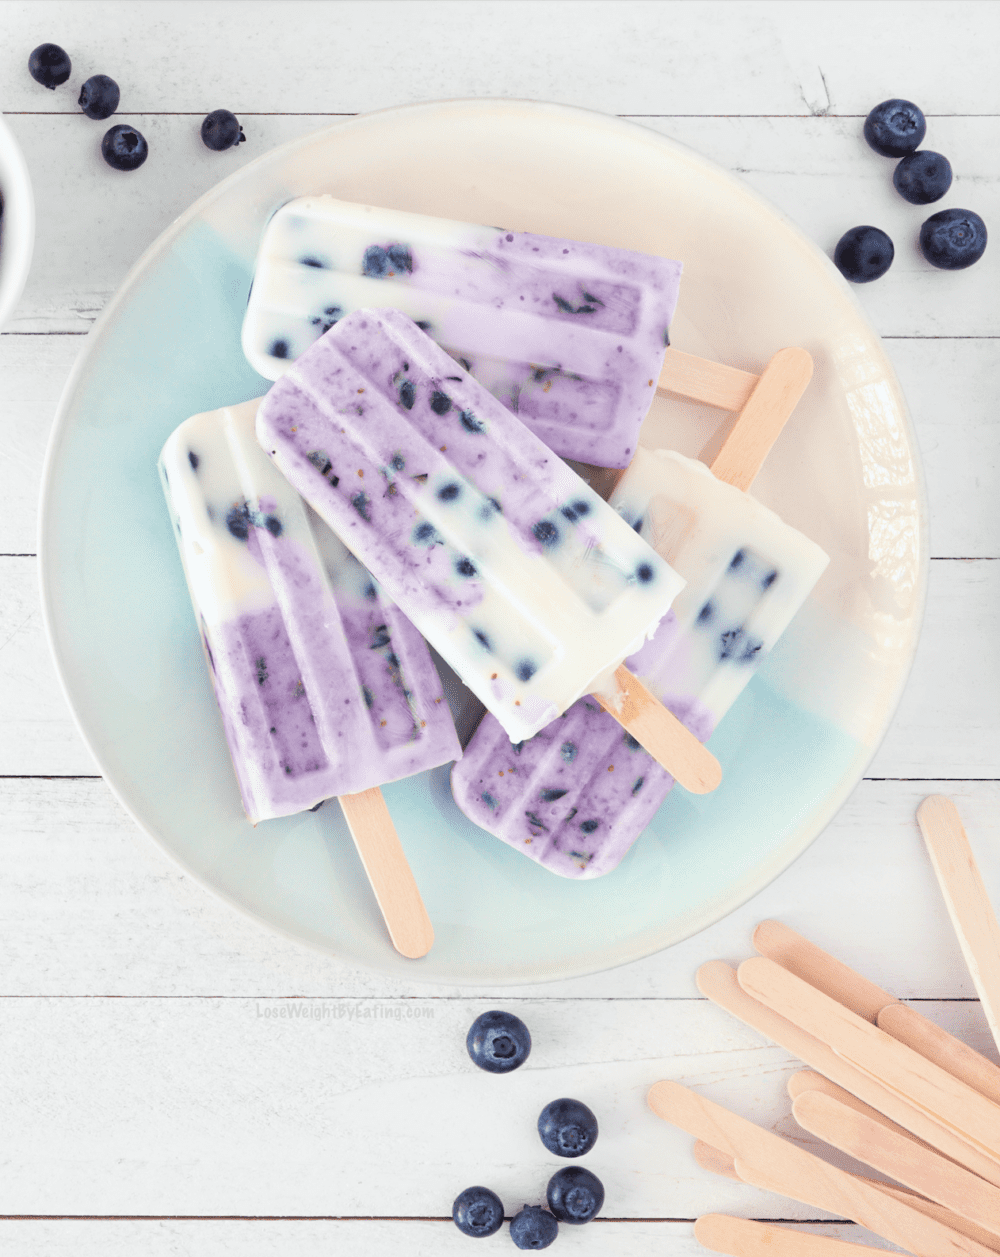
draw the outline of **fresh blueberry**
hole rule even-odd
[[[246,139],[239,121],[233,113],[224,109],[217,109],[207,115],[201,125],[201,137],[204,144],[213,151],[223,151],[237,145]]]
[[[538,1250],[546,1248],[554,1241],[558,1234],[558,1223],[554,1217],[540,1206],[526,1206],[512,1219],[510,1226],[510,1236],[516,1247],[522,1250]]]
[[[953,270],[964,269],[979,260],[985,250],[987,242],[987,231],[983,219],[977,214],[969,210],[955,208],[940,211],[930,216],[921,227],[919,239],[921,251],[928,262],[942,269]]]
[[[948,160],[941,154],[928,150],[920,150],[901,159],[893,172],[893,183],[900,195],[911,204],[923,205],[932,203],[942,198],[949,189],[952,182],[952,169]]]
[[[488,1188],[481,1186],[472,1186],[461,1192],[454,1201],[452,1211],[453,1220],[460,1231],[469,1237],[480,1238],[492,1235],[502,1227],[504,1216],[504,1207],[499,1197]]]
[[[864,124],[864,136],[869,145],[879,154],[888,157],[902,157],[915,151],[923,141],[926,131],[926,122],[922,112],[913,102],[895,98],[881,102],[869,113]]]
[[[574,1166],[561,1169],[552,1176],[547,1187],[547,1201],[552,1214],[560,1221],[575,1225],[581,1225],[590,1221],[601,1209],[605,1195],[602,1183],[593,1173],[584,1167]]]
[[[83,84],[78,99],[78,104],[86,116],[95,120],[105,120],[117,110],[120,98],[120,91],[117,83],[107,75],[99,74],[91,77]]]
[[[102,139],[101,150],[105,161],[116,170],[131,171],[136,169],[144,163],[148,155],[148,144],[142,134],[133,127],[125,124],[117,124],[108,130]]]
[[[834,253],[834,263],[843,276],[852,283],[863,283],[870,282],[882,276],[889,268],[894,258],[894,246],[889,236],[880,229],[872,226],[862,225],[848,230],[837,243]]]
[[[538,1131],[544,1146],[555,1155],[570,1158],[582,1156],[593,1146],[598,1136],[598,1122],[592,1111],[582,1102],[569,1098],[562,1098],[549,1103],[542,1111],[538,1120]]]
[[[51,89],[66,82],[71,72],[71,61],[67,53],[59,46],[53,43],[43,43],[34,49],[29,56],[28,67],[32,78],[44,87]]]
[[[482,1014],[474,1021],[467,1034],[466,1045],[472,1061],[481,1069],[494,1073],[508,1073],[519,1067],[527,1059],[531,1049],[531,1036],[525,1024],[515,1015],[499,1010],[492,1010]]]

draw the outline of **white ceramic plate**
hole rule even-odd
[[[541,981],[591,972],[647,955],[692,934],[737,907],[786,867],[818,835],[859,779],[895,709],[916,646],[926,577],[925,509],[916,448],[901,393],[875,333],[830,261],[769,205],[712,163],[640,126],[580,110],[535,103],[479,100],[417,105],[353,119],[267,154],[202,197],[143,256],[95,327],[62,400],[45,470],[41,545],[44,607],[52,646],[72,710],[112,789],[141,826],[202,883],[265,924],[350,960],[417,979],[485,983]],[[423,961],[406,961],[393,952],[337,807],[251,828],[243,817],[156,473],[156,456],[169,431],[190,414],[262,394],[268,386],[245,363],[238,338],[260,231],[271,212],[288,198],[309,192],[622,246],[682,259],[685,269],[672,342],[680,348],[757,371],[779,346],[804,344],[817,362],[813,383],[754,486],[756,495],[828,550],[832,561],[818,589],[711,740],[726,776],[718,792],[700,799],[676,789],[615,873],[583,884],[555,877],[465,820],[451,801],[446,768],[389,786],[385,793],[436,929],[435,947]],[[723,416],[685,403],[657,399],[642,438],[696,455],[718,432]]]

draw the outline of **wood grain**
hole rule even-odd
[[[707,1214],[696,1220],[694,1230],[695,1237],[706,1249],[735,1257],[873,1257],[876,1253],[884,1257],[885,1250],[815,1235],[756,1221],[719,1214]]]
[[[394,946],[402,955],[415,959],[427,954],[433,943],[434,931],[380,789],[374,787],[362,792],[339,796],[339,802],[378,903]]]
[[[738,969],[738,981],[747,993],[818,1038],[897,1095],[901,1095],[989,1155],[1000,1164],[1000,1108],[944,1070],[763,956],[743,962]]]
[[[880,1012],[877,1023],[880,1028],[978,1091],[996,1104],[1000,1105],[1000,1067],[959,1039],[952,1035],[908,1005],[896,1003],[888,1006]]]
[[[958,812],[953,802],[944,795],[929,796],[917,810],[917,818],[954,927],[996,1043],[1000,1047],[1000,929]]]
[[[955,1257],[959,1254],[986,1257],[990,1250],[958,1232],[914,1211],[910,1206],[881,1193],[877,1189],[672,1081],[661,1081],[651,1087],[647,1102],[657,1115],[733,1156],[739,1177],[753,1185],[850,1218],[890,1241],[924,1257]]]
[[[831,1096],[815,1091],[808,1091],[795,1099],[792,1112],[799,1125],[848,1155],[972,1221],[1000,1238],[1000,1190],[959,1166],[918,1145],[904,1134],[900,1134]]]
[[[783,1047],[804,1062],[922,1140],[1000,1187],[1000,1168],[990,1156],[852,1064],[819,1038],[749,995],[739,982],[737,971],[720,960],[702,966],[697,973],[698,987],[708,998]]]
[[[903,1187],[854,1175],[883,1193],[946,1226],[950,1227],[989,1249],[1000,1253],[1000,1243],[996,1236],[948,1209]],[[731,1181],[742,1182],[733,1158],[701,1140],[696,1140],[694,1147],[695,1160],[705,1169]]]
[[[788,1093],[794,1103],[800,1096],[817,1093],[832,1098],[840,1104],[863,1116],[899,1136],[907,1139],[930,1152],[937,1153],[932,1146],[921,1140],[883,1114],[848,1091],[817,1072],[805,1070],[792,1075],[787,1082]]]
[[[737,412],[743,409],[758,382],[758,375],[690,354],[671,346],[667,348],[658,385],[660,391],[703,403],[722,410]]]
[[[717,788],[722,778],[722,769],[714,756],[623,664],[615,671],[614,678],[617,691],[617,701],[612,701],[599,694],[592,695],[643,747],[654,759],[671,773],[677,782],[692,793],[705,794]]]
[[[771,448],[804,392],[813,374],[813,360],[806,350],[799,348],[785,348],[776,353],[762,372],[740,414],[710,466],[711,471],[719,479],[745,492],[749,490]]]
[[[752,942],[759,954],[769,958],[807,983],[874,1024],[881,1009],[893,1002],[894,997],[818,947],[800,934],[778,921],[761,922],[753,932]]]

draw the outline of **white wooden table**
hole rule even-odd
[[[862,1238],[860,1229],[699,1171],[688,1138],[658,1122],[643,1104],[647,1085],[664,1076],[692,1082],[757,1122],[792,1132],[784,1084],[794,1062],[697,997],[692,973],[705,959],[745,957],[753,923],[781,918],[987,1052],[993,1049],[912,817],[921,797],[942,790],[958,800],[993,898],[1000,902],[1000,693],[997,379],[1000,375],[1000,117],[994,68],[1000,6],[988,3],[661,3],[656,0],[413,0],[401,3],[0,2],[0,108],[25,150],[38,200],[37,250],[28,289],[0,341],[0,1253],[27,1254],[434,1254],[472,1251],[448,1219],[453,1196],[472,1182],[492,1185],[512,1211],[541,1200],[554,1165],[532,1132],[537,1111],[552,1097],[580,1094],[598,1111],[603,1134],[588,1162],[607,1185],[606,1217],[588,1228],[563,1228],[560,1253],[695,1253],[691,1219],[709,1209],[804,1221],[816,1232]],[[886,279],[858,291],[900,374],[919,436],[932,509],[930,590],[921,648],[898,714],[863,783],[806,855],[754,901],[699,937],[627,968],[555,985],[499,992],[428,988],[353,969],[264,931],[220,903],[172,866],[116,805],[74,728],[47,655],[38,604],[35,515],[43,452],[60,390],[91,323],[141,252],[196,196],[253,156],[340,116],[408,102],[458,96],[507,96],[566,102],[638,119],[739,173],[829,252],[847,226],[875,221],[896,239],[896,261]],[[892,193],[890,168],[859,140],[862,118],[875,103],[894,94],[918,101],[930,119],[927,145],[950,156],[957,182],[946,203],[978,210],[997,237],[975,270],[951,275],[924,266],[911,244],[922,215]],[[75,109],[80,81],[107,72],[122,85],[121,119],[137,122],[157,157],[140,176],[109,176],[96,151],[101,128]],[[536,1040],[529,1066],[501,1081],[474,1071],[464,1052],[465,1030],[479,1011],[500,1005],[524,1017]],[[249,142],[220,156],[191,141],[205,112],[223,105],[240,115]],[[47,93],[27,76],[27,53],[44,40],[64,45],[75,63],[69,86]]]

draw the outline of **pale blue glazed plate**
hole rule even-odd
[[[414,106],[351,119],[261,157],[195,203],[143,256],[96,325],[62,399],[45,471],[41,528],[43,602],[52,648],[74,714],[112,789],[137,822],[195,878],[263,924],[349,960],[416,979],[462,983],[524,983],[580,975],[642,957],[687,937],[739,906],[785,868],[822,830],[860,778],[895,710],[915,650],[926,582],[925,508],[917,451],[900,390],[874,331],[831,263],[769,204],[707,160],[638,125],[572,108],[511,101],[459,101]],[[813,383],[754,486],[755,494],[826,549],[832,561],[817,590],[711,741],[726,776],[716,793],[698,798],[676,789],[618,869],[603,879],[574,883],[555,877],[467,821],[451,801],[446,768],[388,786],[385,794],[435,927],[436,943],[426,959],[408,962],[393,951],[337,805],[252,829],[243,816],[155,468],[166,435],[189,415],[259,395],[268,387],[242,357],[239,335],[259,235],[270,213],[291,196],[314,193],[623,246],[682,259],[685,269],[672,340],[679,348],[757,371],[780,346],[803,344],[817,361]],[[657,399],[642,439],[697,455],[726,418],[685,402]]]

